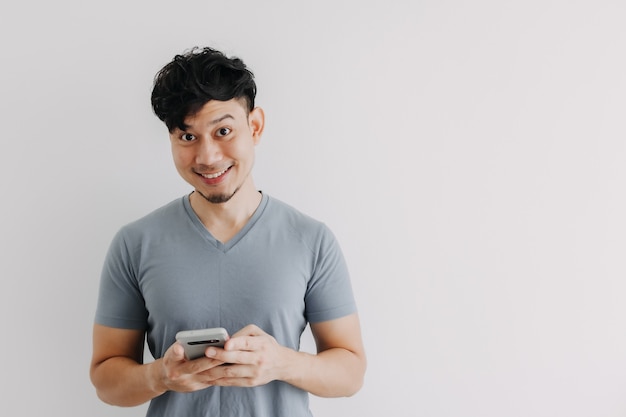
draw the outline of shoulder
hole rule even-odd
[[[267,211],[269,217],[273,220],[283,222],[293,227],[312,229],[325,228],[325,224],[321,220],[316,219],[287,203],[274,197],[268,196]]]
[[[141,217],[127,224],[122,227],[129,229],[133,229],[142,228],[157,223],[157,224],[165,220],[175,218],[185,213],[185,208],[184,201],[185,197],[178,198],[164,205]]]
[[[316,247],[327,244],[335,239],[333,234],[329,227],[324,222],[309,215],[285,202],[270,196],[265,210],[268,223],[273,227],[283,230],[291,234],[299,240],[305,243],[310,247]]]
[[[164,205],[141,217],[122,226],[117,233],[118,237],[127,240],[142,240],[157,233],[167,233],[173,229],[175,230],[181,222],[188,218],[184,202],[185,196],[174,200]]]

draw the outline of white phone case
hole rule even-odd
[[[176,340],[182,344],[185,350],[185,355],[188,360],[192,360],[204,356],[207,347],[214,346],[223,347],[225,343],[229,338],[228,332],[223,328],[220,327],[214,328],[181,331],[176,334]]]

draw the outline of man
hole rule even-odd
[[[150,401],[148,416],[219,416],[290,417],[309,416],[308,393],[324,397],[351,396],[362,386],[366,363],[358,316],[348,273],[341,251],[328,227],[256,189],[252,176],[255,146],[260,142],[264,126],[264,111],[254,104],[256,89],[253,75],[239,58],[229,58],[212,48],[194,49],[177,56],[156,75],[152,96],[153,111],[168,127],[174,163],[181,177],[190,184],[194,191],[121,228],[111,243],[103,268],[93,334],[93,353],[90,375],[99,397],[108,404],[131,407]],[[183,346],[174,340],[177,331],[224,326],[232,335],[223,348],[208,347],[204,357],[186,361]],[[299,351],[300,336],[309,323],[317,348],[317,355]],[[143,349],[145,339],[155,360],[143,364]]]

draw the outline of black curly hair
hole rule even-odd
[[[176,56],[156,74],[151,97],[152,108],[157,117],[164,122],[171,133],[176,127],[184,131],[187,127],[183,120],[196,113],[210,100],[228,101],[234,98],[242,100],[248,114],[253,110],[256,93],[256,86],[253,73],[248,69],[241,59],[234,57],[229,58],[219,51],[208,47],[201,48],[195,47],[186,52]]]

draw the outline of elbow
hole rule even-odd
[[[344,395],[344,397],[351,397],[358,393],[361,389],[363,386],[363,380],[358,381],[360,382],[354,384],[350,387],[348,389]]]
[[[133,399],[128,399],[122,396],[122,397],[115,396],[115,395],[102,390],[96,389],[96,394],[99,399],[104,403],[108,405],[120,407],[134,407],[142,404],[141,402],[137,402],[132,400]]]
[[[108,405],[114,406],[125,407],[129,407],[137,405],[133,403],[125,401],[125,397],[119,395],[115,388],[106,383],[106,380],[102,378],[102,376],[97,373],[92,371],[90,377],[93,386],[94,386],[96,395],[99,400]]]
[[[97,389],[96,390],[96,394],[99,400],[108,405],[117,406],[118,404],[106,395],[106,393],[101,390]]]
[[[106,388],[100,384],[98,384],[98,381],[92,378],[92,383],[94,387],[97,398],[104,403],[108,405],[117,406],[124,406],[118,402],[111,392],[111,390]]]
[[[349,388],[346,395],[344,396],[349,397],[353,396],[356,394],[361,390],[364,384],[365,380],[365,378],[366,364],[364,363],[362,368],[359,373],[357,377],[355,377],[353,382]]]
[[[365,376],[367,367],[367,362],[364,354],[360,354],[362,355],[358,355],[359,359],[358,363],[353,369],[352,379],[350,377],[350,383],[345,387],[345,391],[342,396],[345,397],[351,397],[358,393],[362,388],[364,384],[365,380]]]

